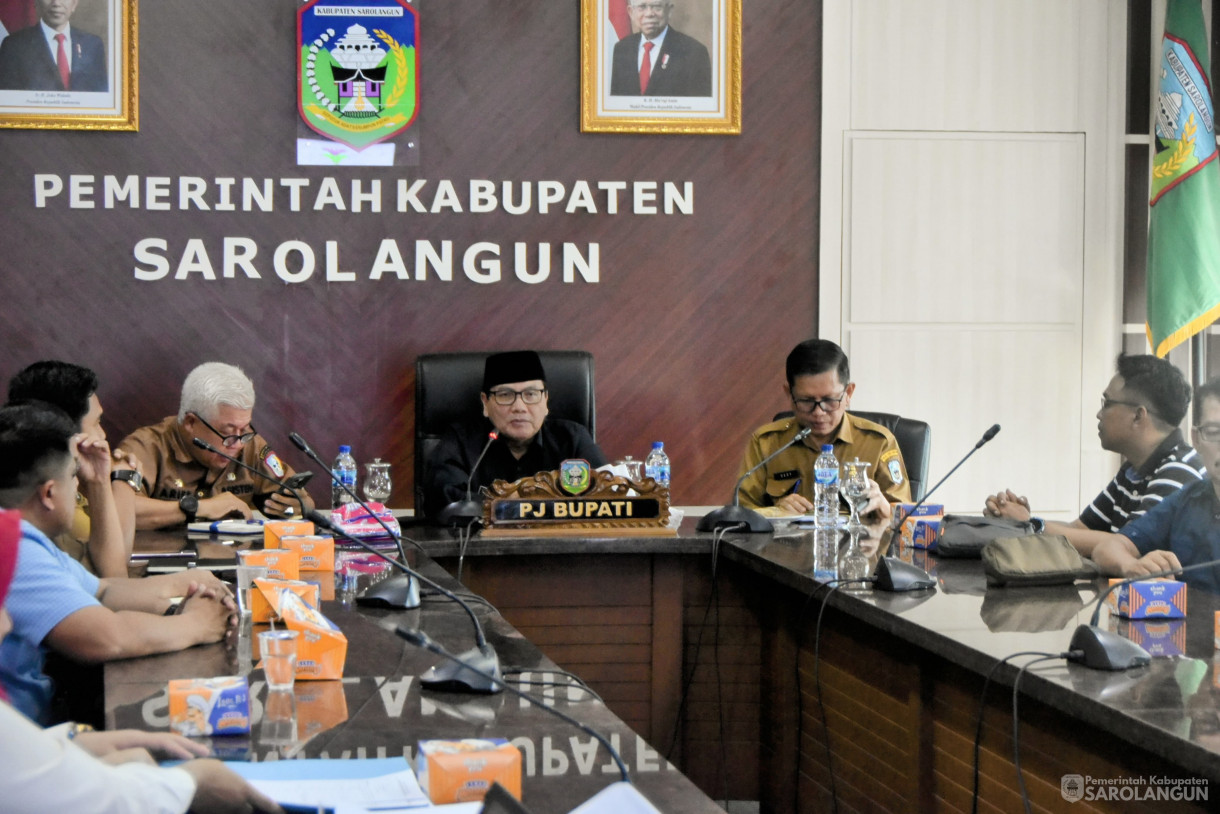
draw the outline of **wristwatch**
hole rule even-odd
[[[193,494],[187,494],[178,499],[178,505],[180,509],[186,516],[186,520],[187,524],[195,522],[197,512],[199,505],[199,500],[197,496]]]
[[[111,481],[121,481],[126,483],[137,493],[142,493],[144,482],[142,475],[138,471],[129,469],[118,469],[111,472]]]

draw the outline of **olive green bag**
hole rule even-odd
[[[1083,558],[1062,534],[1032,534],[1019,537],[995,539],[983,548],[981,556],[988,586],[1043,586],[1069,584],[1081,579],[1092,579],[1100,574],[1097,564]]]

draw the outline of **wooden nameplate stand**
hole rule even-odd
[[[542,472],[510,483],[502,480],[494,481],[484,501],[484,527],[480,535],[485,538],[508,537],[673,537],[678,533],[669,527],[670,506],[668,489],[647,477],[638,482],[606,472],[592,471],[589,488],[579,495],[568,494],[560,484],[558,470]],[[628,489],[634,489],[638,495],[627,497]]]

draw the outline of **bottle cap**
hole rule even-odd
[[[350,445],[339,445],[339,454],[351,454],[351,449]]]
[[[829,444],[823,444],[821,447],[821,451],[825,453],[829,452],[833,453],[833,445]]]
[[[651,448],[656,449],[663,448],[663,442],[658,441],[654,441]]]

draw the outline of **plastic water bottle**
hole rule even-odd
[[[653,442],[652,448],[646,457],[644,464],[645,476],[653,478],[658,484],[669,488],[671,471],[669,458],[664,450],[663,442]]]
[[[833,454],[833,445],[825,444],[814,464],[814,504],[815,520],[814,543],[814,575],[816,579],[829,581],[837,578],[838,560],[838,530],[837,525],[838,511],[839,465]]]
[[[815,524],[819,527],[829,527],[833,528],[837,526],[839,498],[839,464],[833,453],[832,445],[824,444],[814,466],[815,492],[814,498]]]
[[[335,460],[332,470],[337,479],[354,492],[357,480],[357,467],[349,445],[340,445],[339,454]],[[339,509],[342,505],[353,502],[354,498],[345,491],[332,479],[332,508]]]

